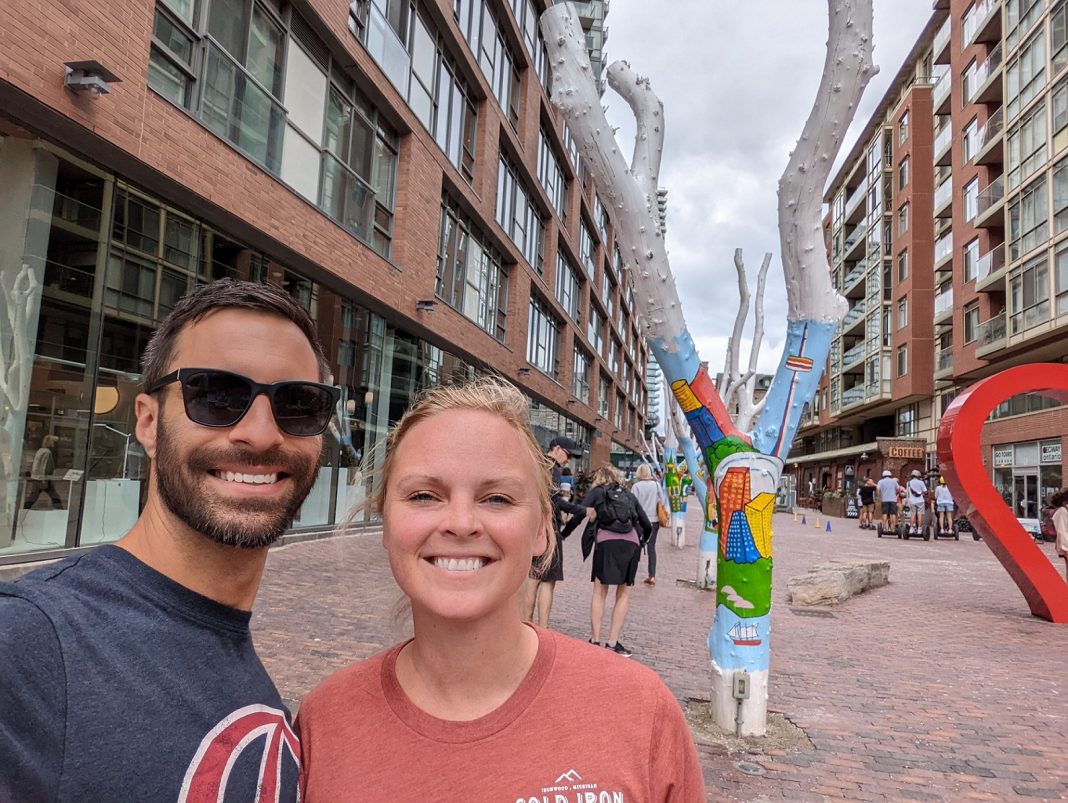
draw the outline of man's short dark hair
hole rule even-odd
[[[150,339],[143,353],[141,386],[142,391],[166,374],[177,337],[186,326],[197,322],[209,314],[226,309],[248,310],[277,316],[295,324],[306,337],[315,355],[319,370],[319,381],[327,381],[331,373],[314,325],[307,311],[282,289],[269,283],[259,283],[225,278],[211,283],[197,286],[178,301]]]

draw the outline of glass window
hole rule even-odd
[[[554,149],[551,143],[551,139],[543,126],[539,131],[538,156],[538,178],[560,220],[566,220],[567,202],[567,182]]]
[[[964,188],[963,193],[964,217],[965,221],[971,221],[978,215],[978,207],[979,181],[977,176],[971,180]]]
[[[598,395],[598,414],[607,421],[609,414],[611,381],[601,373],[599,378]]]
[[[1046,77],[1045,30],[1040,30],[1021,48],[1019,56],[1008,65],[1005,80],[1006,120],[1012,120],[1029,101],[1034,98],[1045,84]]]
[[[546,305],[536,297],[531,296],[529,308],[527,350],[527,359],[529,363],[553,378],[558,376],[557,358],[559,341],[560,324]]]
[[[575,346],[573,354],[572,386],[571,391],[573,396],[585,404],[589,404],[590,382],[590,372],[591,358],[581,347]]]
[[[1045,103],[1041,102],[1028,112],[1009,134],[1007,140],[1006,168],[1009,191],[1018,186],[1045,164],[1047,157],[1047,120]]]
[[[1058,233],[1068,228],[1068,160],[1063,160],[1054,166],[1052,177],[1053,217],[1054,233]]]
[[[909,158],[907,157],[900,162],[898,169],[898,187],[899,191],[904,189],[907,185],[909,180]]]
[[[496,219],[533,269],[540,274],[543,266],[544,221],[538,211],[531,201],[531,197],[518,173],[502,155],[499,162],[496,213]]]
[[[979,318],[979,307],[978,302],[974,302],[965,307],[963,316],[964,320],[964,343],[970,343],[976,340],[978,336]]]
[[[897,302],[897,329],[905,328],[908,324],[908,307],[907,298],[903,298]]]
[[[898,215],[898,234],[904,234],[908,229],[908,222],[909,204],[905,203],[899,208]]]
[[[581,299],[581,284],[577,270],[571,264],[558,246],[557,259],[556,290],[557,299],[568,315],[577,322],[579,318]]]
[[[494,337],[503,342],[506,334],[508,278],[499,254],[471,221],[462,213],[446,195],[442,200],[435,292],[441,298]]]
[[[584,219],[580,221],[579,244],[580,257],[586,268],[588,275],[593,276],[595,269],[595,251],[597,242]]]
[[[970,163],[979,149],[979,131],[977,118],[973,118],[964,129],[962,136],[962,142],[963,160],[964,164]]]
[[[974,281],[977,277],[979,258],[979,241],[977,237],[968,242],[964,247],[964,282]]]
[[[909,112],[905,111],[900,118],[898,126],[898,142],[899,146],[903,146],[908,139],[909,131]]]
[[[908,363],[908,348],[906,344],[898,347],[896,354],[896,362],[897,376],[900,377],[907,375]]]
[[[1010,334],[1016,334],[1050,320],[1050,308],[1049,301],[1050,293],[1048,263],[1046,256],[1042,255],[1010,273],[1009,326]]]
[[[1008,233],[1010,261],[1016,260],[1048,239],[1048,205],[1046,183],[1045,179],[1039,179],[1013,200],[1009,208],[1009,229]]]
[[[1068,315],[1068,242],[1062,242],[1058,248],[1055,258],[1055,287],[1056,301],[1055,312],[1056,316]]]
[[[901,252],[898,256],[897,263],[897,279],[898,283],[904,282],[908,276],[908,252],[907,249]]]
[[[1050,45],[1053,74],[1059,73],[1068,63],[1068,2],[1063,0],[1050,12]]]

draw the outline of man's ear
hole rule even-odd
[[[157,431],[160,408],[157,399],[147,394],[141,393],[135,398],[135,436],[149,458],[154,460],[156,455]]]

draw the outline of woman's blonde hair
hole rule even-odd
[[[523,394],[513,385],[503,378],[495,376],[484,376],[466,382],[432,386],[421,393],[401,418],[390,430],[385,442],[385,455],[380,467],[374,474],[373,490],[369,501],[375,514],[382,516],[386,493],[393,471],[397,448],[414,426],[441,413],[456,410],[471,410],[488,412],[498,416],[514,428],[520,438],[525,453],[534,461],[536,489],[541,510],[548,521],[547,527],[552,527],[552,509],[550,486],[552,459],[543,453],[529,426],[529,404]],[[550,531],[547,535],[548,546],[537,562],[543,567],[548,565],[556,548],[556,539]],[[486,444],[486,448],[495,448],[494,444]]]
[[[648,464],[643,463],[636,469],[636,480],[639,481],[653,479],[652,471]]]
[[[623,478],[622,472],[609,463],[605,463],[596,469],[591,478],[590,487],[603,486],[608,486],[621,483]]]

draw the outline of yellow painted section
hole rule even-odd
[[[752,501],[745,506],[745,514],[758,551],[763,558],[770,558],[772,554],[772,521],[776,496],[771,493],[766,492],[760,494]]]
[[[684,413],[688,413],[703,406],[692,391],[689,384],[684,380],[676,380],[671,387],[674,394]]]

